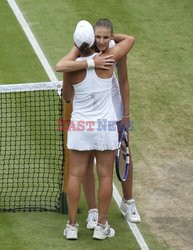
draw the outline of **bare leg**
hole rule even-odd
[[[91,152],[87,151],[83,151],[69,150],[70,162],[69,176],[67,188],[67,200],[68,206],[69,224],[75,224],[77,215],[78,205],[80,197],[81,184],[83,179],[85,176],[90,156]]]
[[[136,223],[140,223],[141,221],[141,219],[136,207],[135,201],[136,200],[132,199],[133,179],[133,164],[132,159],[130,154],[130,166],[129,175],[126,181],[122,183],[123,199],[122,199],[120,207],[121,209],[127,217],[127,219],[131,222]]]
[[[95,178],[93,169],[94,159],[94,155],[91,155],[89,161],[85,177],[82,183],[83,188],[87,203],[89,211],[91,209],[92,209],[96,208],[96,204],[95,189]]]
[[[111,150],[107,150],[105,151],[97,151],[95,152],[97,164],[97,171],[99,179],[98,201],[98,206],[99,214],[98,223],[103,224],[105,224],[107,220],[107,214],[110,204],[112,196],[112,186],[113,170],[114,158],[115,152]]]

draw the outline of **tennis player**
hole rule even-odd
[[[119,85],[114,73],[113,78],[112,97],[114,106],[118,122],[123,121],[127,124],[130,119],[129,105],[130,91],[128,79],[127,74],[127,57],[126,55],[117,62],[117,69],[119,80]],[[126,214],[127,218],[130,222],[138,223],[142,221],[136,207],[135,201],[132,197],[133,183],[133,165],[132,160],[130,155],[130,170],[128,179],[122,183],[123,196],[121,206],[122,211]],[[87,173],[86,177],[83,183],[84,190],[89,210],[88,214],[87,223],[87,228],[92,229],[96,226],[97,222],[98,215],[98,211],[96,207],[95,188],[95,180],[93,171],[92,167],[89,167]],[[113,41],[109,39],[112,39],[113,28],[112,24],[109,20],[105,19],[99,19],[95,25],[96,49],[103,52],[108,50],[108,48],[114,46]],[[79,54],[79,52],[74,46],[66,57],[59,61],[57,70],[62,72],[63,68],[63,62],[66,60],[74,60]],[[95,57],[95,67],[102,68],[108,67],[108,60],[111,60],[107,58],[99,60],[101,57]],[[64,73],[64,83],[68,81],[68,75]],[[63,89],[66,99],[70,99],[73,93],[71,93],[71,96],[66,96],[67,92]],[[72,69],[73,68],[79,69],[80,65],[71,65]],[[94,161],[92,156],[89,164],[92,166]],[[115,41],[120,43],[120,40]],[[133,39],[131,36],[131,42]],[[130,45],[132,46],[132,42]]]
[[[98,204],[98,209],[99,213],[97,226],[94,228],[93,238],[102,239],[115,236],[115,231],[109,225],[107,221],[107,214],[112,195],[112,187],[113,167],[115,150],[118,146],[118,135],[116,123],[116,116],[113,105],[111,95],[113,67],[111,67],[107,70],[95,70],[93,57],[95,56],[93,48],[95,38],[92,26],[86,21],[82,21],[78,23],[74,33],[74,40],[75,44],[80,50],[81,57],[77,60],[86,62],[88,66],[88,70],[79,70],[70,75],[69,79],[69,83],[74,90],[73,109],[70,126],[69,125],[67,146],[70,153],[70,166],[68,183],[67,188],[67,196],[69,220],[64,233],[67,239],[77,239],[78,235],[77,212],[80,195],[80,189],[82,181],[85,176],[90,158],[94,154],[97,164],[97,171],[99,179]],[[124,36],[123,40],[109,51],[116,61],[120,59],[123,55],[127,53],[130,47],[130,41],[128,36]],[[110,130],[108,124],[104,130],[100,129],[99,123],[104,120],[111,121]],[[65,61],[63,70],[67,72],[72,71],[69,69],[71,62]],[[79,122],[85,125],[83,129]]]
[[[117,71],[119,79],[119,83],[114,73],[113,77],[112,92],[112,96],[113,102],[117,117],[118,127],[122,124],[130,124],[130,112],[129,107],[130,91],[127,73],[127,54],[117,62]],[[123,192],[123,196],[120,207],[123,212],[127,217],[128,220],[133,223],[140,223],[141,219],[139,214],[137,210],[135,201],[132,196],[133,184],[133,164],[132,159],[130,153],[130,164],[129,175],[126,181],[121,183]],[[92,168],[88,168],[87,175],[84,182],[83,181],[83,186],[87,201],[89,209],[87,221],[87,228],[92,229],[95,227],[97,218],[97,212],[95,199],[95,195],[94,188],[95,190],[94,174]],[[95,36],[96,48],[104,53],[108,53],[109,47],[114,47],[114,41],[110,40],[112,36],[113,32],[113,25],[109,20],[105,19],[99,19],[96,23],[94,28],[95,32]]]

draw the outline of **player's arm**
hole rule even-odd
[[[80,52],[78,48],[74,46],[73,47],[68,54],[64,57],[56,64],[55,69],[58,72],[72,72],[80,70],[86,69],[88,68],[88,64],[86,60],[84,61],[74,61],[80,56]],[[100,53],[93,58],[94,62],[94,67],[100,69],[108,69],[114,65],[115,61],[113,58],[113,55],[111,55],[103,56],[102,53]]]
[[[110,49],[110,53],[113,54],[115,60],[117,61],[119,60],[130,51],[134,44],[135,40],[135,38],[131,36],[124,34],[115,34],[114,33],[113,38],[116,43],[116,46]]]
[[[63,82],[62,93],[62,97],[67,103],[71,103],[70,102],[72,99],[74,95],[74,91],[73,87],[71,83],[70,77],[70,73],[63,73]]]
[[[75,70],[72,71],[74,71],[81,69],[80,66],[81,68],[80,63],[79,65],[78,63],[79,67],[77,70],[76,67],[77,67],[76,64],[75,60],[80,56],[80,52],[78,48],[75,46],[74,45],[66,56],[65,55],[62,59],[61,58],[57,64],[56,63],[55,70],[58,72],[64,72],[64,69],[66,65],[66,60],[67,62],[71,62],[75,63],[75,69]],[[74,65],[74,64],[72,65],[73,67]],[[69,70],[68,72],[70,72]]]
[[[130,117],[130,87],[128,79],[127,70],[127,55],[126,55],[120,59],[117,64],[117,70],[119,82],[120,92],[122,100],[123,106],[123,114],[122,121],[126,126],[127,127],[131,125],[129,125]]]
[[[74,90],[70,81],[70,73],[64,72],[63,73],[63,82],[62,93],[62,97],[66,102],[70,102],[74,94]],[[77,56],[78,58],[80,53],[79,50],[76,48],[78,47],[73,46],[67,55],[61,59],[60,60],[57,64],[56,67],[60,73],[61,71],[62,73],[61,67],[62,69],[63,61],[68,60],[76,60]]]

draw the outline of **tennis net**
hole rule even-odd
[[[61,100],[58,94],[61,92],[61,83],[44,82],[42,83],[21,84],[7,85],[0,85],[0,116],[1,120],[0,125],[0,211],[59,211],[63,180],[63,164],[64,160],[63,143],[63,137],[62,132],[57,130],[58,119],[62,119],[62,109]]]

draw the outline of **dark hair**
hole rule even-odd
[[[94,26],[94,30],[96,27],[105,27],[110,29],[112,34],[113,32],[113,25],[111,21],[105,18],[97,20]]]
[[[93,49],[93,45],[92,47],[89,47],[88,43],[84,42],[80,47],[81,48],[79,48],[81,53],[83,56],[87,56],[91,54]]]

